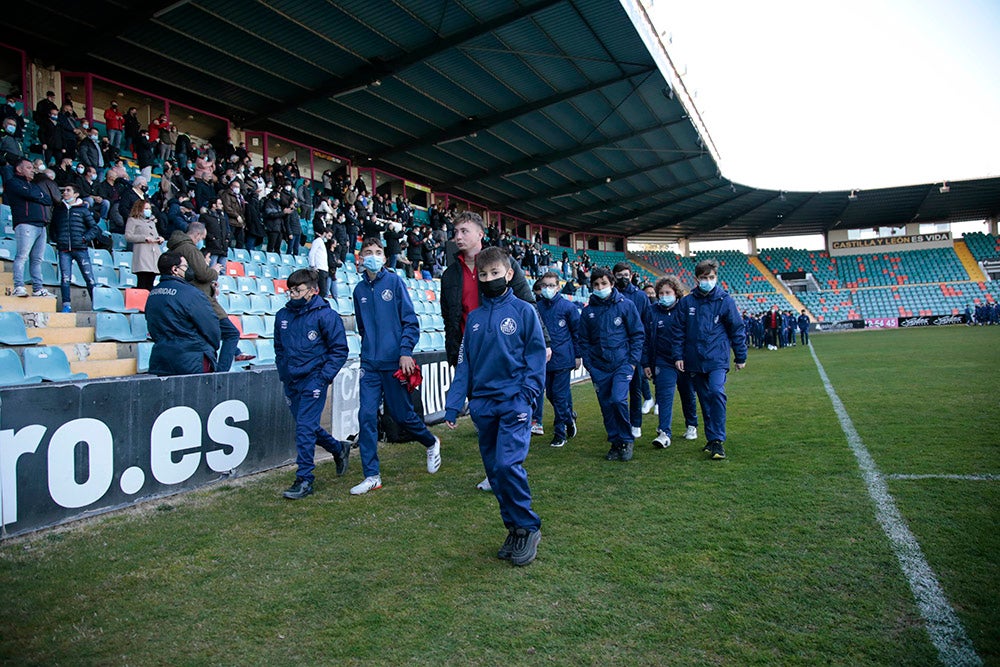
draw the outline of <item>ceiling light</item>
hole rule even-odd
[[[612,177],[608,176],[605,180],[605,183],[611,183],[612,181]]]
[[[950,192],[950,188],[947,181],[944,181],[939,189],[940,194],[945,194]]]
[[[786,201],[785,191],[779,191],[779,201]]]
[[[855,201],[858,199],[857,190],[852,190],[848,196],[849,201]]]

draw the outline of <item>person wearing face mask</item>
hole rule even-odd
[[[647,325],[646,346],[643,353],[644,375],[655,382],[655,395],[659,421],[657,434],[652,443],[655,448],[670,447],[672,435],[671,425],[675,389],[679,392],[686,426],[684,438],[688,440],[696,440],[698,423],[695,394],[689,376],[676,370],[673,354],[673,321],[678,311],[677,304],[685,293],[677,276],[669,275],[657,280],[654,288],[658,296],[656,304],[652,308]]]
[[[763,325],[765,333],[765,342],[769,350],[777,350],[778,338],[778,333],[781,326],[781,316],[776,305],[768,312],[764,316],[763,321]]]
[[[227,259],[227,252],[231,238],[231,233],[229,219],[225,212],[221,199],[217,197],[211,201],[208,209],[199,216],[199,221],[205,223],[207,235],[203,250],[209,257],[209,264],[224,265]]]
[[[329,294],[329,284],[330,280],[329,273],[329,256],[328,247],[333,235],[332,230],[318,231],[311,245],[308,256],[308,261],[310,268],[316,270],[319,276],[318,281],[319,293],[321,297],[325,299]]]
[[[409,397],[398,376],[410,377],[417,367],[412,355],[420,334],[419,324],[405,284],[397,274],[385,268],[385,258],[381,240],[372,236],[363,241],[361,251],[362,280],[356,285],[353,295],[355,318],[362,341],[360,356],[362,373],[359,382],[358,443],[364,479],[350,490],[351,495],[359,495],[381,488],[382,484],[377,448],[378,410],[383,401],[386,413],[426,448],[427,473],[436,473],[441,465],[440,442],[416,413]]]
[[[633,377],[629,395],[629,412],[633,438],[639,438],[643,435],[641,429],[643,415],[649,413],[654,406],[654,402],[647,377],[637,369]],[[631,265],[626,262],[618,262],[613,269],[616,289],[627,299],[631,300],[639,313],[641,321],[645,327],[650,314],[650,305],[648,297],[633,283]]]
[[[228,216],[236,248],[246,248],[245,234],[246,228],[247,203],[244,197],[241,180],[235,177],[220,194],[225,212]]]
[[[328,389],[347,360],[348,352],[345,330],[340,316],[318,294],[317,273],[310,269],[298,269],[287,278],[289,302],[275,315],[274,346],[278,376],[283,385],[287,405],[295,419],[295,441],[297,453],[297,468],[295,481],[283,494],[286,499],[299,500],[313,493],[315,446],[319,445],[334,455],[337,476],[345,474],[349,462],[350,442],[340,442],[319,425],[327,399]]]
[[[552,354],[546,365],[545,394],[554,409],[552,447],[563,447],[568,439],[575,437],[577,430],[573,409],[570,376],[571,372],[582,365],[582,354],[579,343],[579,331],[580,315],[576,305],[563,297],[559,290],[559,280],[556,272],[548,271],[539,279],[541,297],[536,300],[536,308],[545,327],[549,331]],[[542,400],[540,395],[535,418],[540,425],[542,420]]]
[[[50,234],[56,245],[58,252],[61,277],[61,292],[62,312],[72,312],[70,300],[72,264],[75,261],[79,267],[85,281],[88,293],[93,301],[94,278],[88,252],[89,243],[101,235],[101,231],[88,207],[80,198],[76,185],[68,184],[61,189],[61,201],[53,206]]]
[[[78,150],[78,157],[80,164],[86,167],[92,167],[95,169],[102,169],[105,165],[102,153],[99,145],[100,139],[98,132],[95,128],[89,130],[84,140],[80,142]]]
[[[178,253],[185,257],[188,267],[185,279],[205,294],[218,318],[221,332],[222,344],[216,367],[217,372],[228,372],[236,355],[239,341],[239,331],[229,319],[228,315],[216,298],[218,285],[218,276],[225,270],[221,264],[209,264],[208,260],[200,248],[207,237],[206,227],[202,222],[194,221],[188,225],[186,232],[175,230],[167,240],[167,247],[169,251]]]
[[[118,109],[118,103],[112,100],[104,112],[104,116],[108,139],[109,144],[120,151],[124,125],[124,117]]]
[[[153,154],[154,144],[150,139],[148,131],[142,130],[139,134],[133,141],[134,150],[137,162],[143,178],[148,182],[152,174],[152,168],[154,160]]]
[[[730,348],[733,354],[736,369],[741,371],[746,366],[747,354],[743,321],[734,300],[722,287],[717,285],[718,262],[708,259],[698,262],[694,271],[698,286],[680,301],[673,325],[673,356],[677,370],[690,376],[702,410],[708,443],[703,450],[714,460],[725,460],[726,420],[727,397],[725,391],[725,384],[730,365]]]
[[[16,119],[8,117],[3,119],[3,125],[2,138],[0,138],[0,164],[12,164],[24,157],[23,148],[20,141],[15,137],[18,127]]]
[[[580,340],[583,362],[590,374],[598,399],[610,448],[604,459],[611,461],[629,461],[632,457],[635,437],[632,430],[629,412],[629,389],[641,359],[645,340],[644,326],[635,304],[617,291],[613,285],[613,274],[604,268],[596,267],[591,271],[590,284],[592,293],[587,306],[581,314]]]
[[[541,519],[532,507],[527,474],[523,466],[530,444],[530,417],[534,403],[543,390],[547,352],[540,319],[534,307],[516,296],[509,286],[515,275],[509,255],[501,248],[489,247],[478,253],[475,262],[482,305],[469,313],[458,355],[454,378],[447,394],[445,420],[448,428],[455,429],[458,414],[468,400],[469,413],[478,430],[480,452],[490,487],[497,499],[507,535],[496,556],[517,566],[529,565],[535,558],[541,537]]]
[[[149,371],[152,375],[165,376],[210,373],[216,370],[216,351],[220,342],[219,322],[208,300],[200,290],[186,282],[184,277],[189,268],[186,258],[178,253],[168,252],[158,257],[157,264],[161,282],[149,293],[145,312],[150,336],[154,342],[150,358]]]
[[[151,203],[140,199],[133,206],[125,226],[125,240],[133,245],[131,270],[137,277],[137,288],[148,291],[153,288],[155,278],[159,271],[157,262],[162,252],[160,247],[163,241],[156,228],[156,220],[153,214]]]
[[[59,156],[60,158],[66,158],[75,159],[78,138],[77,135],[77,125],[74,116],[72,104],[64,104],[56,119],[56,125],[61,137],[61,142],[62,150]]]

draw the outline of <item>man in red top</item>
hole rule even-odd
[[[107,133],[110,145],[119,151],[121,150],[121,142],[123,134],[124,124],[124,117],[119,111],[117,102],[112,100],[109,107],[105,110],[104,115]]]
[[[169,128],[169,123],[166,114],[164,113],[150,123],[148,127],[149,135],[149,140],[151,143],[155,143],[159,141],[160,131]]]

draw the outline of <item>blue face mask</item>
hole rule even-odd
[[[205,245],[205,241],[204,240],[200,240],[196,245],[198,249],[203,249]]]
[[[698,287],[703,292],[709,292],[716,287],[717,280],[712,280],[702,279],[704,280],[699,280]]]
[[[659,305],[669,308],[676,302],[676,295],[671,295],[669,296],[663,296],[659,297],[658,301]]]
[[[14,134],[16,130],[16,126],[11,125],[7,125],[5,129],[8,133],[13,134]]]
[[[377,273],[385,264],[385,259],[374,255],[366,255],[362,261],[362,266],[373,273]]]
[[[558,292],[558,288],[554,287],[542,287],[541,292],[544,299],[551,300],[556,296]]]
[[[601,299],[606,299],[611,295],[612,289],[611,287],[603,289],[594,289],[593,292],[594,295]]]

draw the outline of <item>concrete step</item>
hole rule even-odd
[[[6,311],[19,312],[42,312],[55,313],[57,310],[57,299],[49,297],[28,297],[26,298],[3,295],[5,291],[0,290],[0,308]]]
[[[21,312],[22,316],[25,322],[26,326],[42,328],[48,327],[59,328],[69,328],[79,326],[89,326],[94,323],[86,321],[75,313],[47,312],[40,313],[32,312]]]
[[[136,374],[136,359],[132,358],[130,359],[98,360],[88,361],[70,361],[70,367],[73,372],[82,372],[87,374],[91,378],[98,378],[128,376]]]
[[[123,359],[128,359],[128,354],[119,355],[119,344],[115,342],[93,342],[89,343],[84,343],[64,344],[59,346],[66,354],[70,362],[81,361],[98,361],[119,360],[120,355]],[[132,358],[134,361],[134,354]]]
[[[42,345],[62,345],[80,343],[90,343],[94,342],[95,332],[93,327],[77,327],[46,327],[42,328],[32,327],[27,327],[27,334],[29,337],[40,336],[43,340]]]

